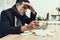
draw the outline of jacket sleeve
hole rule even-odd
[[[3,11],[1,14],[1,30],[2,34],[6,35],[7,34],[20,34],[21,33],[21,29],[18,27],[13,26],[11,25],[8,17],[6,12]]]
[[[31,11],[30,18],[26,16],[26,22],[28,25],[31,21],[35,20],[37,14],[36,11],[34,15]]]
[[[31,11],[31,13],[30,17],[31,21],[34,20],[35,20],[37,14],[36,11],[34,15]]]

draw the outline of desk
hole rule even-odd
[[[58,30],[56,33],[55,37],[45,36],[47,37],[36,36],[33,34],[25,36],[26,35],[15,34],[11,34],[4,37],[0,39],[1,40],[60,40],[60,24]]]
[[[54,19],[55,20],[58,15],[60,17],[60,13],[59,15],[57,14],[53,14],[51,15]],[[60,20],[60,18],[58,19]]]

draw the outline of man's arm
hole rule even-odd
[[[26,18],[25,16],[26,20],[25,22],[28,24],[32,21],[35,20],[37,14],[36,11],[34,15],[31,11],[30,15],[30,19],[27,15]]]
[[[37,12],[36,14],[34,7],[29,3],[22,3],[27,6],[30,11],[31,9],[31,13],[30,18],[26,17],[27,18],[26,22],[27,20],[27,23],[29,23],[34,20],[35,20]]]
[[[37,13],[36,12],[32,13],[34,12],[31,12],[30,17],[31,21],[35,20]]]

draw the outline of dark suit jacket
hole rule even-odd
[[[20,34],[21,32],[20,27],[15,27],[15,16],[18,18],[22,19],[21,20],[22,25],[26,24],[24,23],[28,23],[28,24],[33,20],[35,20],[36,14],[37,13],[34,14],[31,12],[30,18],[25,15],[27,14],[22,15],[24,16],[19,15],[19,14],[15,6],[12,7],[12,8],[2,11],[1,16],[1,29],[0,27],[1,31],[0,29],[1,33],[1,37],[2,37],[9,34]]]

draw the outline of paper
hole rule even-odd
[[[22,35],[28,35],[32,34],[32,33],[28,31],[24,31],[26,32],[19,34]]]
[[[34,33],[38,36],[54,36],[54,32],[51,32],[53,31],[49,29],[45,30],[39,29],[41,30],[33,30],[31,31],[36,32]]]

